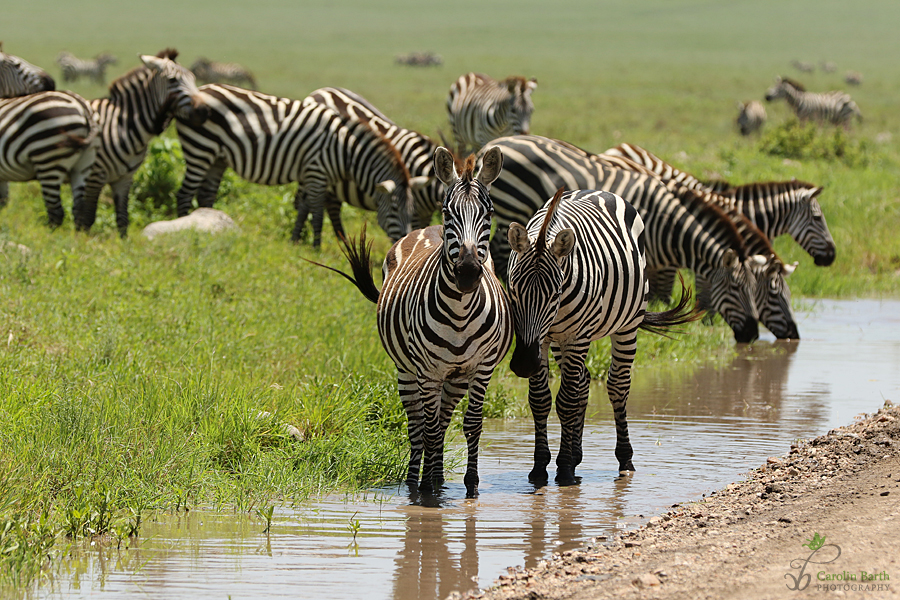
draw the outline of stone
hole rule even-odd
[[[238,229],[232,218],[225,213],[216,209],[208,208],[198,208],[188,215],[172,220],[154,222],[145,227],[142,233],[147,239],[152,239],[159,235],[169,233],[186,230],[193,230],[211,233],[216,233],[227,230]]]

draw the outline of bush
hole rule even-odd
[[[176,139],[161,137],[151,141],[145,160],[136,174],[132,185],[130,203],[134,211],[149,217],[169,217],[176,213],[175,195],[180,185],[184,171],[184,161],[180,145]]]
[[[770,130],[763,135],[760,144],[760,151],[767,154],[795,159],[820,159],[833,162],[839,161],[851,166],[864,166],[868,161],[869,148],[867,142],[852,139],[843,128],[820,126],[813,123],[802,123],[796,119],[792,119]]]

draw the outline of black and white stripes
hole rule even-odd
[[[200,57],[194,62],[190,68],[198,80],[204,83],[223,83],[246,87],[252,90],[257,88],[256,80],[252,73],[242,66],[236,63],[225,63],[212,61],[204,57]]]
[[[466,149],[477,150],[492,140],[504,136],[530,133],[530,122],[534,107],[530,96],[537,86],[537,80],[514,76],[499,82],[485,75],[477,73],[469,73],[460,77],[451,87],[447,101],[447,107],[451,127],[456,143]]]
[[[98,85],[105,83],[105,71],[107,65],[117,63],[117,58],[107,53],[102,53],[98,55],[93,59],[86,60],[77,58],[69,52],[63,51],[58,56],[56,60],[61,69],[64,82],[73,82],[83,77],[91,80]]]
[[[55,91],[55,83],[51,76],[43,70],[19,57],[4,53],[0,48],[0,98],[10,98],[45,91]]]
[[[861,121],[862,116],[856,103],[845,92],[833,91],[822,93],[807,92],[801,84],[789,78],[777,77],[775,81],[775,85],[767,90],[765,97],[768,102],[784,97],[800,121],[811,120],[847,126],[854,116]]]

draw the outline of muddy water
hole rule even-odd
[[[900,301],[820,302],[798,315],[802,342],[782,343],[767,335],[751,347],[740,348],[737,357],[724,367],[684,371],[675,368],[639,370],[628,409],[637,473],[619,478],[613,453],[614,435],[610,409],[600,386],[593,391],[586,431],[580,486],[535,488],[526,481],[532,447],[530,419],[486,423],[482,449],[480,498],[467,501],[460,478],[452,479],[438,499],[424,504],[393,487],[370,491],[367,500],[331,499],[300,508],[277,508],[270,535],[262,534],[263,524],[244,515],[194,511],[186,515],[161,514],[145,526],[140,544],[124,552],[111,549],[85,551],[69,562],[55,584],[42,588],[36,596],[75,598],[303,598],[442,599],[452,591],[488,585],[509,565],[533,565],[552,552],[580,546],[584,539],[639,525],[643,517],[736,480],[767,457],[783,453],[794,439],[813,436],[850,421],[858,413],[875,411],[885,399],[900,400]],[[351,518],[360,522],[355,542],[348,522]]]

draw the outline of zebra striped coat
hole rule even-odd
[[[61,68],[64,82],[73,82],[82,77],[88,78],[99,85],[105,84],[105,71],[108,64],[117,64],[117,58],[107,53],[101,53],[94,58],[89,60],[79,59],[69,52],[63,51],[57,57],[56,62]]]
[[[761,129],[767,119],[767,115],[764,106],[759,102],[755,100],[747,102],[738,103],[739,114],[736,121],[741,134],[745,136],[752,134]]]
[[[506,233],[511,221],[527,222],[551,195],[562,186],[568,189],[603,189],[619,195],[637,209],[646,226],[646,256],[649,268],[688,268],[705,276],[710,283],[710,306],[721,313],[739,342],[750,342],[758,336],[758,312],[754,304],[753,276],[744,262],[748,257],[738,230],[719,208],[705,203],[699,198],[678,198],[653,176],[605,166],[567,145],[540,136],[513,136],[493,142],[504,152],[504,169],[492,188],[497,228],[491,243],[493,256],[499,273],[506,267],[510,251]]]
[[[617,439],[615,454],[621,471],[633,471],[632,448],[629,440],[626,409],[639,328],[658,331],[699,318],[698,312],[686,310],[691,294],[685,293],[678,307],[664,313],[646,313],[648,285],[645,273],[645,225],[635,208],[616,195],[605,191],[577,190],[562,194],[562,189],[524,226],[514,222],[509,226],[508,241],[513,251],[509,263],[509,294],[517,341],[510,365],[516,375],[529,378],[529,400],[535,424],[534,466],[528,478],[536,482],[546,481],[550,454],[547,436],[547,422],[552,400],[549,384],[549,350],[553,351],[560,368],[561,380],[555,406],[563,429],[557,459],[557,479],[562,485],[575,483],[574,471],[582,458],[582,437],[590,383],[585,361],[591,342],[608,336],[612,340],[612,360],[607,379],[607,391],[614,410]]]
[[[435,173],[448,189],[443,207],[443,227],[433,226],[410,233],[390,249],[383,264],[384,284],[380,292],[375,286],[369,266],[369,253],[363,232],[357,249],[346,243],[346,252],[356,279],[345,274],[372,302],[377,302],[378,329],[382,344],[398,368],[398,390],[408,417],[408,431],[411,447],[407,483],[413,487],[417,482],[424,452],[420,490],[430,493],[443,479],[443,443],[453,410],[467,392],[470,402],[462,425],[468,448],[468,463],[464,479],[468,498],[476,495],[479,481],[477,465],[484,393],[495,368],[507,352],[512,340],[512,320],[503,286],[495,276],[489,250],[492,206],[488,188],[501,170],[502,158],[498,149],[486,152],[479,175],[474,177],[475,160],[471,155],[465,164],[456,164],[448,150],[439,147],[435,154]]]
[[[186,163],[184,181],[176,196],[179,217],[191,211],[194,195],[202,207],[211,207],[225,169],[229,167],[246,180],[265,185],[277,185],[298,182],[295,204],[298,214],[291,240],[299,241],[308,215],[312,213],[314,246],[320,246],[325,202],[328,196],[335,196],[357,207],[377,211],[379,225],[396,241],[410,231],[409,216],[411,209],[408,171],[394,146],[366,124],[343,116],[324,105],[276,97],[226,85],[210,84],[199,88],[210,116],[201,126],[177,118],[177,128]],[[336,228],[339,237],[344,232]]]
[[[40,182],[49,222],[52,227],[59,226],[65,218],[60,198],[60,186],[67,181],[71,183],[73,199],[79,201],[84,191],[84,186],[97,152],[99,127],[95,116],[86,100],[71,92],[49,91],[8,99],[0,99],[0,203],[0,208],[6,204],[8,196],[8,182],[36,180]]]
[[[789,78],[776,77],[775,85],[767,90],[765,97],[768,102],[784,97],[800,121],[812,120],[847,126],[854,116],[859,120],[863,119],[861,113],[856,103],[845,92],[833,91],[822,93],[807,92],[801,84]]]
[[[252,73],[242,66],[236,63],[224,63],[212,61],[204,57],[200,57],[193,64],[190,69],[194,74],[198,80],[207,83],[222,83],[245,86],[252,90],[257,90],[257,85],[255,79]]]
[[[174,113],[195,124],[202,124],[209,113],[199,94],[191,72],[174,62],[177,52],[167,50],[154,57],[147,55],[140,57],[144,65],[117,79],[111,84],[109,97],[91,101],[92,108],[99,118],[101,129],[97,158],[87,182],[83,201],[73,205],[74,222],[78,229],[89,230],[95,221],[98,199],[103,186],[109,183],[112,189],[118,229],[121,236],[126,237],[129,222],[128,209],[128,197],[134,176],[144,159],[150,139],[163,133]]]
[[[16,97],[43,91],[55,91],[55,83],[51,76],[43,70],[17,56],[4,53],[0,48],[0,98]]]
[[[314,91],[303,101],[323,104],[347,117],[351,117],[366,124],[393,144],[398,151],[409,172],[414,207],[411,220],[413,229],[423,228],[429,225],[435,212],[442,204],[444,192],[442,183],[434,176],[432,166],[434,153],[439,145],[428,137],[397,125],[361,96],[349,90],[341,88],[326,87]],[[329,198],[326,205],[330,219],[334,222],[340,218],[340,203]]]
[[[537,80],[514,76],[500,82],[480,73],[469,73],[460,77],[451,87],[447,101],[447,107],[452,132],[457,144],[464,148],[477,150],[494,139],[505,136],[529,133],[531,116],[534,109],[531,94],[537,86]]]

